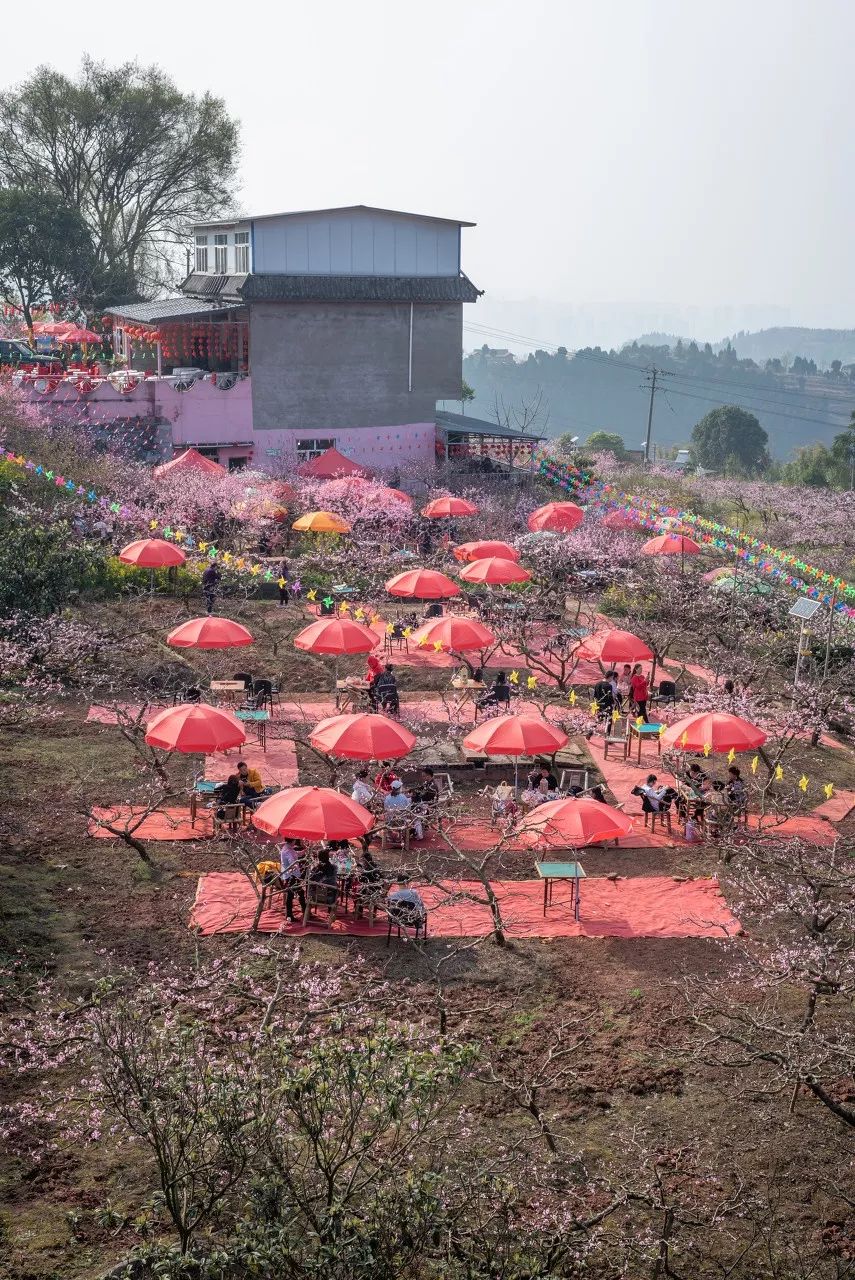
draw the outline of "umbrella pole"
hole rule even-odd
[[[150,568],[150,595],[154,595],[154,568]]]
[[[519,760],[519,756],[515,756],[515,779],[514,783],[515,799],[518,792],[518,778]]]

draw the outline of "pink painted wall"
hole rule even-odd
[[[32,389],[30,398],[49,412],[60,412],[65,409],[85,422],[108,422],[123,418],[152,417],[170,423],[173,449],[177,453],[190,446],[221,446],[220,461],[227,462],[229,457],[250,456],[255,467],[276,469],[296,452],[297,439],[332,437],[338,450],[355,461],[380,471],[408,465],[432,468],[435,464],[435,425],[431,422],[340,429],[308,424],[300,430],[253,430],[251,379],[241,379],[229,390],[222,390],[210,382],[197,382],[185,392],[177,391],[170,380],[148,378],[123,395],[107,380],[89,393],[81,396],[72,384],[64,382],[47,395]]]

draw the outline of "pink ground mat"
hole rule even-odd
[[[161,841],[184,841],[205,839],[213,834],[212,817],[199,812],[195,826],[191,825],[189,808],[168,807],[147,815],[138,826],[134,826],[133,819],[145,810],[138,807],[117,805],[93,809],[93,818],[88,825],[88,834],[97,838],[115,840],[119,838],[103,826],[98,825],[98,818],[117,828],[127,827],[129,833],[142,839]]]
[[[582,882],[580,919],[577,923],[569,904],[569,886],[560,882],[555,888],[553,903],[544,917],[542,881],[493,881],[508,936],[518,938],[600,937],[671,938],[705,937],[723,939],[741,932],[714,879],[701,879],[678,882],[669,877],[632,878],[616,881],[593,877]],[[238,873],[210,873],[200,878],[189,924],[205,935],[245,932],[251,924],[257,905],[256,892],[246,877]],[[446,887],[425,886],[418,889],[429,910],[428,935],[444,937],[477,937],[491,932],[490,910],[483,902],[483,889],[478,882],[457,882]],[[259,925],[263,932],[302,935],[306,933],[332,933],[350,936],[377,936],[386,934],[387,922],[382,914],[372,926],[347,914],[330,928],[323,921],[323,911],[309,928],[287,924],[278,894],[275,907],[266,906]]]

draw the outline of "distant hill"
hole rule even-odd
[[[815,366],[807,368],[801,355],[793,370],[770,369],[726,344],[716,352],[710,344],[668,340],[653,344],[634,342],[617,350],[589,348],[570,353],[562,347],[554,351],[539,350],[521,359],[509,352],[484,346],[464,357],[462,374],[477,396],[466,411],[483,418],[495,419],[497,405],[511,411],[511,425],[519,421],[519,406],[541,403],[541,412],[535,426],[550,437],[569,431],[583,437],[598,428],[620,433],[629,448],[637,448],[645,436],[648,401],[645,370],[653,364],[672,375],[659,380],[662,391],[655,404],[654,439],[660,446],[686,445],[695,424],[709,411],[723,404],[738,404],[756,415],[769,434],[771,454],[780,460],[790,457],[795,448],[815,442],[829,443],[848,423],[855,404],[855,370],[834,375],[817,373]],[[777,333],[821,332],[780,329]]]
[[[730,345],[740,358],[752,360],[762,366],[768,360],[780,359],[786,367],[798,356],[815,362],[819,369],[829,369],[833,361],[840,360],[843,365],[855,362],[855,329],[817,329],[783,326],[761,329],[754,332],[740,331],[725,339],[711,344],[713,351],[717,353]],[[691,340],[689,336],[650,331],[637,338],[639,345],[656,347],[665,346],[672,348],[680,341],[687,345]]]

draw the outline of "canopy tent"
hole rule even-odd
[[[212,459],[206,457],[192,447],[176,457],[154,469],[154,476],[158,478],[172,474],[196,471],[213,476],[222,476],[226,475],[226,469]]]
[[[353,462],[332,446],[320,454],[297,467],[297,474],[305,478],[327,479],[351,476],[359,476],[365,478],[371,478],[374,474],[370,469]]]

